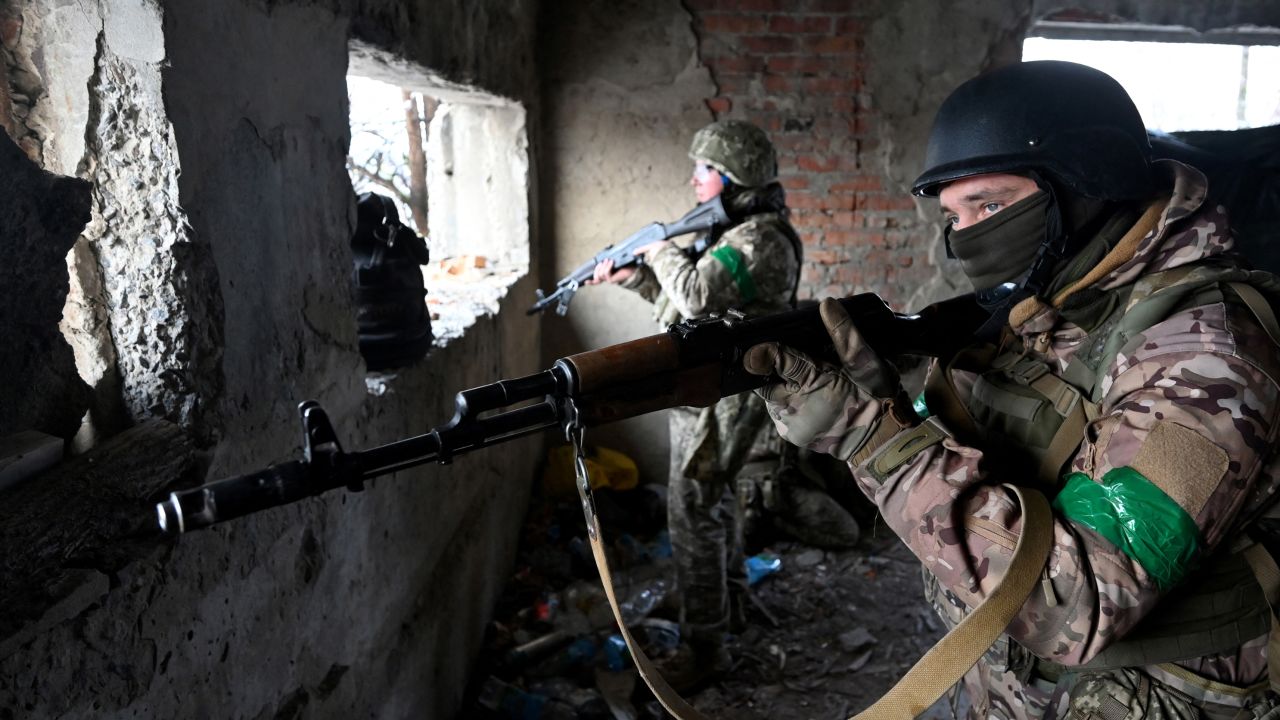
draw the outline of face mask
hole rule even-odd
[[[1051,203],[1051,195],[1041,190],[982,221],[962,230],[946,230],[946,237],[949,251],[960,261],[963,271],[977,291],[996,289],[1018,279],[1031,266],[1045,241],[1048,223],[1047,212]]]

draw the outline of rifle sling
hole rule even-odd
[[[879,700],[849,720],[903,720],[917,717],[933,704],[968,671],[1005,630],[1037,585],[1053,544],[1053,517],[1046,497],[1037,491],[1005,485],[1017,498],[1022,509],[1022,532],[1018,539],[1006,574],[979,605],[932,648]],[[578,481],[592,551],[610,607],[640,675],[664,708],[679,720],[711,720],[693,707],[671,688],[636,642],[623,619],[605,552],[599,520],[595,514],[580,432],[572,433],[579,459],[577,463]]]

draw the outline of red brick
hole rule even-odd
[[[798,228],[811,228],[815,230],[831,225],[831,216],[821,210],[792,208],[791,220],[792,224]]]
[[[857,225],[855,212],[851,210],[837,210],[831,214],[831,225],[839,227],[854,227]]]
[[[790,11],[794,9],[792,0],[727,0],[726,4],[738,10],[745,11],[762,11],[769,12]]]
[[[768,26],[770,31],[785,34],[825,34],[830,33],[833,25],[832,18],[824,16],[775,15],[770,17]]]
[[[779,178],[786,190],[801,190],[809,187],[809,180],[808,176],[802,175],[791,175]]]
[[[835,264],[841,261],[842,257],[832,250],[805,250],[805,262],[827,265]]]
[[[861,36],[865,33],[865,25],[861,19],[848,17],[843,17],[836,20],[835,33],[842,36],[846,35]]]
[[[806,8],[812,12],[827,13],[845,13],[854,12],[857,6],[865,4],[860,0],[807,0]]]
[[[806,191],[798,191],[793,193],[789,193],[787,199],[788,206],[794,209],[822,209],[827,207],[828,200],[825,194]]]
[[[718,73],[757,73],[763,71],[766,66],[766,58],[756,55],[735,55],[733,56],[723,56],[704,59],[705,64],[710,67]]]
[[[820,55],[837,54],[850,54],[857,51],[857,38],[853,36],[831,36],[806,41],[805,51]]]
[[[853,230],[828,230],[825,235],[826,240],[828,245],[832,247],[846,245],[858,245],[863,233]]]
[[[797,39],[793,37],[780,35],[761,35],[759,36],[749,36],[741,38],[741,44],[749,52],[763,54],[770,54],[793,53],[797,51],[798,45]]]
[[[845,92],[850,89],[850,79],[833,77],[805,77],[800,79],[799,84],[800,91],[806,94],[835,94]]]
[[[722,96],[746,95],[750,93],[751,83],[754,76],[742,74],[717,74],[716,79],[716,83],[719,91]]]
[[[757,15],[750,15],[727,12],[707,12],[697,15],[704,30],[711,33],[742,34],[758,34],[769,30],[770,23],[766,17]]]
[[[809,55],[798,55],[796,56],[776,56],[767,58],[766,65],[769,72],[784,74],[789,73],[814,74],[830,72],[833,68],[831,59]]]
[[[915,210],[915,203],[909,195],[867,194],[859,193],[856,198],[856,205],[857,209],[886,211],[905,210]]]
[[[777,75],[765,75],[763,79],[763,86],[766,91],[772,93],[790,93],[793,87],[793,82],[790,77]]]
[[[838,112],[851,114],[859,108],[856,95],[850,94],[842,94],[830,99],[831,108]]]
[[[722,96],[711,98],[705,101],[708,108],[711,112],[717,116],[731,111],[733,106],[732,99]]]
[[[849,181],[831,185],[830,189],[835,192],[853,192],[874,190],[877,191],[883,189],[881,177],[870,175],[864,175]]]
[[[838,158],[827,158],[811,156],[802,156],[797,159],[797,166],[803,170],[814,172],[828,172],[834,170],[838,167],[839,163]]]

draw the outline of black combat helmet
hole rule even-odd
[[[971,79],[952,92],[936,115],[927,146],[925,170],[913,184],[914,195],[936,197],[943,184],[964,177],[989,173],[1037,171],[1060,183],[1064,188],[1087,197],[1117,200],[1141,198],[1153,190],[1148,161],[1151,149],[1141,116],[1123,88],[1110,76],[1091,67],[1063,61],[1030,61],[1007,66]]]

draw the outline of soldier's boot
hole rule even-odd
[[[731,669],[732,659],[725,645],[724,630],[722,626],[694,626],[684,625],[682,629],[681,641],[672,652],[653,659],[655,667],[674,690],[683,695],[695,692],[724,676]]]
[[[854,547],[860,539],[860,527],[858,522],[847,510],[828,494],[815,488],[788,483],[778,483],[774,481],[765,486],[765,505],[773,512],[772,519],[774,526],[803,543],[826,549],[846,549]]]

